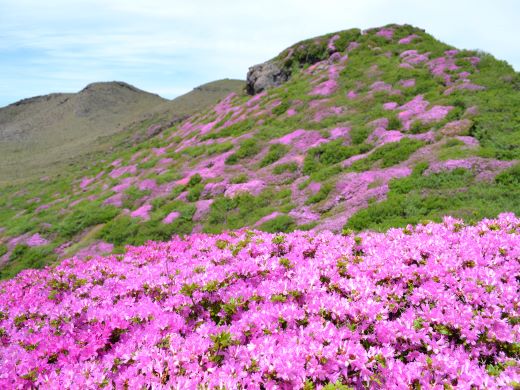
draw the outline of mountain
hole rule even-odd
[[[170,101],[144,91],[122,82],[106,82],[90,84],[78,93],[58,93],[26,99],[0,109],[0,153],[2,160],[0,167],[0,184],[16,181],[21,181],[62,171],[69,164],[81,164],[87,155],[104,150],[109,150],[124,138],[121,133],[130,128],[133,133],[137,124],[141,124],[145,119],[158,122],[166,120],[183,118],[214,103],[229,93],[243,88],[243,82],[236,80],[220,80],[196,88],[187,94]]]
[[[345,30],[297,43],[265,63],[249,69],[246,93],[231,93],[211,108],[199,110],[184,120],[155,123],[153,118],[135,125],[142,130],[126,133],[122,143],[111,151],[47,177],[24,184],[5,187],[0,198],[0,209],[2,277],[9,277],[26,267],[39,267],[67,256],[124,251],[127,244],[138,245],[150,240],[168,240],[172,235],[252,228],[272,232],[299,230],[385,230],[431,220],[440,221],[446,214],[463,219],[467,224],[508,211],[520,214],[520,115],[520,77],[509,64],[481,51],[460,50],[439,41],[422,30],[408,25],[391,25],[362,31],[358,29]]]

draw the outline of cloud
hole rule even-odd
[[[87,0],[40,2],[33,0],[1,0],[0,11],[0,85],[4,88],[0,94],[0,106],[24,97],[62,89],[67,92],[81,89],[85,83],[103,80],[123,80],[170,98],[201,83],[224,77],[244,78],[248,67],[272,57],[296,41],[330,32],[353,27],[368,28],[393,22],[414,24],[423,28],[445,42],[465,48],[477,48],[488,51],[520,68],[520,43],[516,38],[520,33],[515,17],[520,8],[513,0],[438,1],[434,2],[367,0],[362,1],[344,0],[299,1],[293,0],[265,0],[261,2],[230,0],[215,1],[201,0],[188,2],[177,0]]]

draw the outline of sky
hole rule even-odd
[[[460,48],[484,50],[510,63],[516,70],[520,70],[520,0],[434,0],[264,0],[259,1],[217,0],[0,0],[0,107],[28,97],[56,92],[77,92],[90,83],[98,81],[124,81],[167,98],[173,98],[209,81],[225,78],[245,79],[248,67],[266,61],[297,41],[332,32],[356,27],[362,29],[381,26],[390,23],[411,24],[422,28],[442,41]]]

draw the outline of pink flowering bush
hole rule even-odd
[[[386,234],[367,232],[357,236],[302,232],[278,235],[246,231],[209,236],[201,234],[129,249],[125,255],[66,260],[58,267],[26,272],[0,285],[0,388],[95,388],[107,386],[118,388],[229,388],[267,389],[322,388],[329,383],[343,384],[357,388],[502,388],[518,386],[519,315],[518,275],[520,271],[520,219],[504,213],[497,220],[483,220],[475,226],[464,226],[461,221],[446,217],[443,223],[389,230]]]
[[[330,79],[328,80],[323,82],[318,85],[312,90],[310,94],[313,95],[327,96],[330,95],[336,91],[337,87],[337,82],[334,80]]]

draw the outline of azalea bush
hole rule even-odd
[[[355,388],[503,388],[519,386],[520,321],[519,290],[520,254],[520,219],[511,214],[501,214],[497,220],[484,220],[474,226],[465,226],[462,221],[447,217],[439,224],[430,223],[379,233],[343,234],[301,232],[274,234],[246,230],[215,235],[196,234],[162,243],[150,243],[141,247],[130,247],[125,255],[66,260],[54,268],[26,271],[0,285],[0,388],[9,388],[209,388],[288,389]]]

